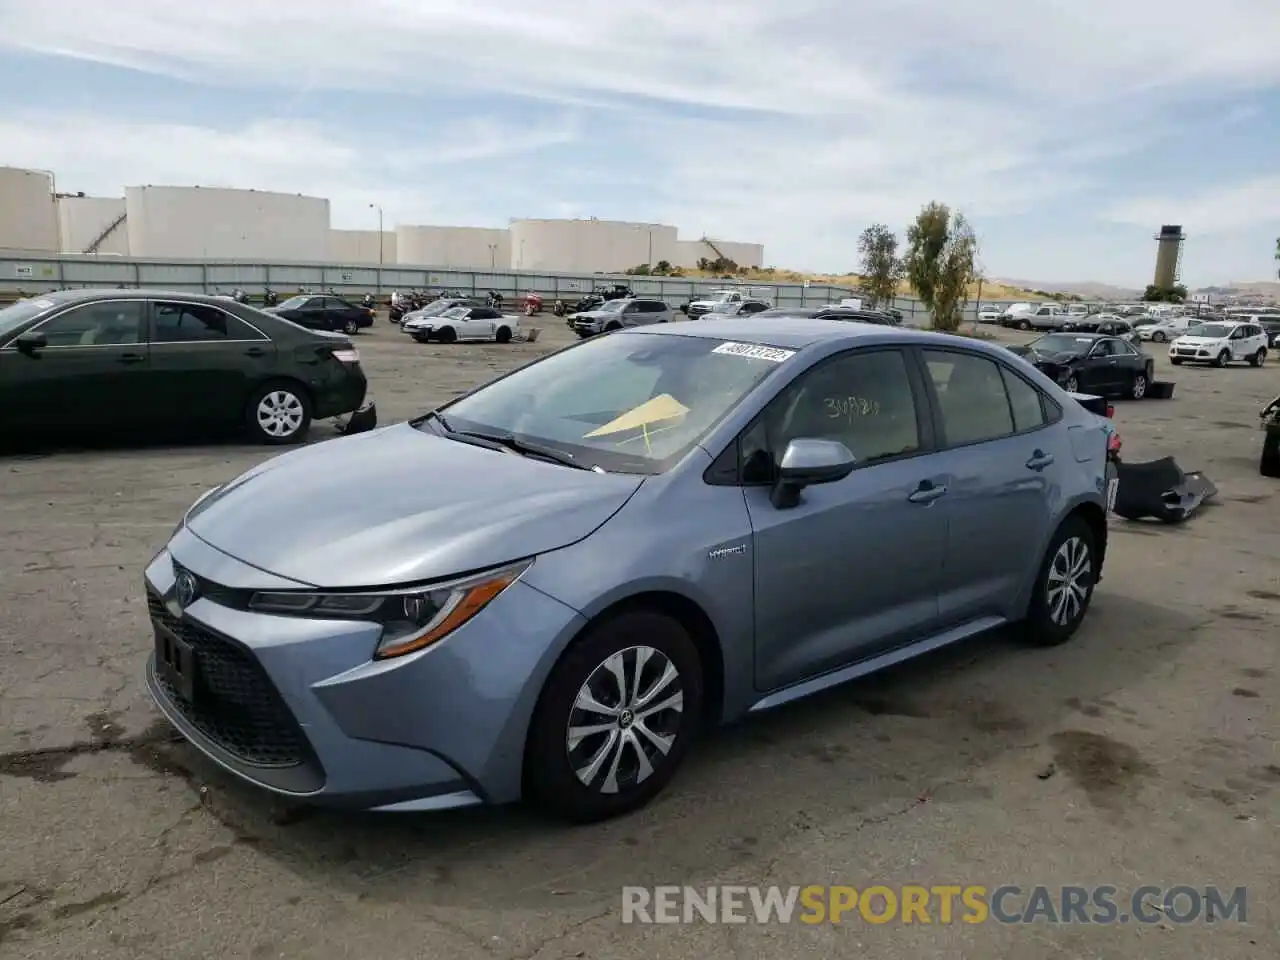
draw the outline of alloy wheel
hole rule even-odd
[[[1067,392],[1074,393],[1078,392],[1079,386],[1078,379],[1073,375],[1068,378],[1064,386]]]
[[[1141,399],[1145,396],[1147,386],[1147,377],[1143,374],[1135,374],[1132,387],[1132,396],[1134,400]]]
[[[1088,594],[1092,572],[1090,552],[1086,543],[1080,537],[1069,537],[1060,545],[1049,567],[1046,588],[1047,607],[1050,618],[1057,626],[1066,626],[1082,614]]]
[[[264,434],[276,439],[288,437],[299,430],[303,422],[305,413],[301,400],[291,392],[284,390],[275,390],[269,392],[262,397],[255,411],[257,424]]]
[[[644,645],[619,650],[597,666],[579,689],[570,712],[565,743],[571,768],[584,786],[607,795],[645,783],[671,751],[682,728],[685,694],[679,670],[663,652]]]

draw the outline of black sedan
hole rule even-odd
[[[829,305],[818,307],[786,307],[769,309],[755,314],[761,318],[831,319],[894,326],[900,324],[902,318],[886,311],[834,306]]]
[[[0,434],[42,437],[55,432],[117,430],[184,433],[202,429],[241,428],[263,444],[287,444],[303,440],[313,419],[361,413],[346,424],[350,433],[377,420],[372,405],[364,407],[367,383],[358,352],[346,335],[308,330],[233,300],[176,292],[113,289],[62,291],[16,302],[0,311]]]
[[[1154,376],[1154,360],[1125,339],[1101,334],[1081,333],[1053,333],[1041,337],[1025,345],[1011,345],[1006,348],[1031,363],[1070,392],[1082,392],[1107,396],[1118,395],[1139,399],[1145,396]]]
[[[319,330],[340,331],[352,336],[362,329],[372,326],[375,314],[374,309],[355,305],[339,297],[330,295],[301,295],[290,298],[276,307],[267,308],[267,312],[278,315],[310,329]]]

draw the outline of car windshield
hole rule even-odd
[[[596,308],[599,312],[618,312],[623,309],[627,301],[623,300],[614,300],[605,302]]]
[[[1029,348],[1038,353],[1044,354],[1067,353],[1077,353],[1088,349],[1093,342],[1093,338],[1073,336],[1069,334],[1048,334],[1028,344]]]
[[[1221,339],[1229,337],[1234,328],[1230,326],[1218,323],[1204,323],[1193,326],[1187,331],[1188,335],[1214,339]]]
[[[449,430],[518,438],[567,453],[586,466],[598,466],[605,471],[654,474],[668,470],[773,371],[796,351],[689,336],[625,333],[585,341],[525,367],[443,408]]]
[[[429,317],[442,315],[458,308],[459,305],[454,300],[438,300],[415,312],[419,316]]]
[[[311,299],[309,296],[303,296],[299,295],[290,298],[279,304],[279,309],[283,310],[290,309],[298,309]]]
[[[445,310],[439,315],[447,319],[465,319],[469,312],[469,308],[465,306],[454,306]]]
[[[54,302],[49,300],[36,298],[20,300],[13,304],[0,310],[0,339],[19,327],[55,306]]]

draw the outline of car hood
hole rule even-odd
[[[363,434],[319,443],[269,460],[197,503],[186,518],[188,530],[234,558],[282,577],[323,588],[377,587],[428,581],[490,567],[567,546],[588,536],[615,514],[644,482],[642,476],[588,472],[457,442],[401,424]]]
[[[1060,365],[1064,365],[1080,358],[1078,354],[1067,352],[1059,352],[1053,353],[1041,352],[1029,347],[1018,349],[1011,348],[1017,355],[1021,356],[1034,364],[1045,363]]]
[[[574,313],[572,316],[575,319],[584,319],[595,320],[604,319],[609,317],[619,315],[615,312],[595,310]]]
[[[1175,343],[1182,346],[1200,347],[1205,346],[1210,346],[1224,342],[1226,338],[1210,338],[1195,336],[1181,336],[1176,339]]]

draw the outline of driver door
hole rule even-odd
[[[1104,339],[1094,344],[1086,358],[1081,373],[1081,389],[1098,392],[1107,392],[1119,389],[1122,385],[1124,374],[1112,340]]]
[[[910,355],[899,349],[853,350],[822,362],[784,390],[741,437],[740,449],[746,500],[753,531],[756,687],[762,691],[775,690],[882,652],[934,630],[939,621],[939,592],[947,539],[946,507],[943,502],[910,500],[931,476],[929,412],[926,394]],[[789,441],[803,437],[841,440],[860,463],[845,480],[805,488],[796,507],[779,509],[770,500],[773,472]]]

